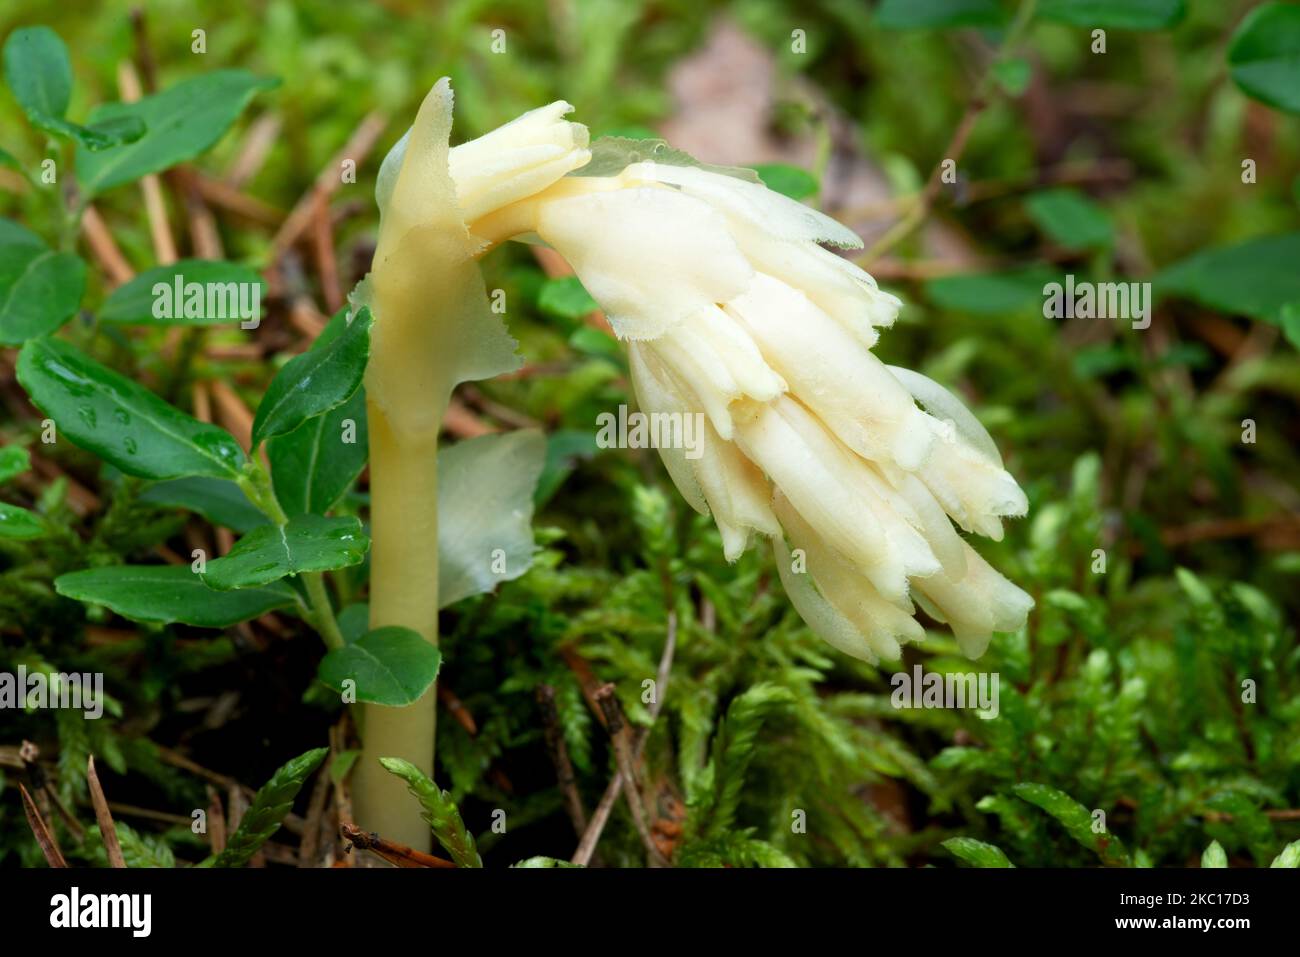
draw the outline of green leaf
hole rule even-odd
[[[1300,269],[1295,268],[1300,259],[1300,231],[1249,240],[1235,245],[1204,250],[1163,270],[1154,278],[1155,290],[1160,295],[1181,295],[1229,315],[1244,315],[1277,324],[1286,305],[1300,300]]]
[[[140,834],[121,821],[114,821],[114,827],[126,866],[131,869],[148,868],[172,869],[177,866],[171,848],[161,836]],[[102,839],[98,826],[93,826],[87,830],[90,841],[97,845],[96,852],[98,857],[103,857],[103,866],[107,866],[107,857],[102,848]]]
[[[353,643],[365,634],[368,629],[369,613],[369,604],[363,602],[349,605],[340,612],[337,617],[339,628],[345,643]]]
[[[1292,113],[1300,113],[1300,7],[1287,3],[1267,3],[1255,8],[1244,18],[1234,34],[1227,55],[1233,80],[1249,96],[1282,110]]]
[[[1032,309],[1041,309],[1044,301],[1044,287],[1059,278],[1054,272],[1044,266],[1031,266],[1026,268],[999,273],[951,275],[932,279],[925,283],[926,294],[932,303],[940,308],[980,315],[1000,315]]]
[[[365,390],[363,386],[340,406],[322,415],[312,417],[290,433],[269,439],[267,449],[276,496],[289,516],[308,513],[325,514],[337,503],[353,484],[364,468],[368,457],[368,431]]]
[[[147,131],[137,141],[96,152],[78,147],[76,165],[80,186],[88,198],[152,172],[158,172],[202,154],[222,137],[257,92],[275,86],[278,81],[258,77],[243,70],[216,70],[185,80],[166,90],[131,103],[117,103],[100,106],[90,115],[93,123],[130,117],[142,122]]]
[[[27,540],[38,538],[46,535],[46,527],[42,518],[29,510],[0,501],[0,538],[8,539]]]
[[[1032,78],[1032,65],[1026,59],[1015,57],[994,62],[992,70],[1000,88],[1010,97],[1019,97],[1025,92]]]
[[[65,135],[78,141],[80,145],[96,152],[118,145],[136,142],[143,137],[147,130],[143,121],[134,116],[123,116],[94,122],[87,126],[66,123]]]
[[[623,365],[623,351],[616,338],[603,330],[586,325],[581,325],[569,336],[568,345],[576,351],[585,355],[611,360],[619,365]]]
[[[384,768],[406,782],[411,793],[420,803],[425,821],[429,824],[436,839],[452,858],[459,868],[479,868],[483,866],[473,839],[466,829],[458,809],[447,793],[438,788],[427,776],[410,762],[397,758],[381,758],[380,762]]]
[[[560,429],[547,435],[546,460],[534,494],[534,501],[537,506],[542,506],[554,495],[581,460],[590,459],[600,452],[596,436],[592,430]]]
[[[289,361],[273,379],[256,413],[252,436],[254,448],[268,437],[292,432],[313,416],[320,415],[346,402],[360,387],[369,355],[372,318],[369,310],[363,307],[338,336],[320,348],[313,348]]]
[[[1217,840],[1211,842],[1202,855],[1201,860],[1201,868],[1228,868],[1227,856],[1223,848]]]
[[[1257,863],[1262,864],[1274,845],[1275,837],[1272,823],[1258,805],[1257,799],[1235,791],[1224,791],[1213,796],[1207,803],[1210,808],[1230,816],[1230,820],[1212,825],[1219,834],[1238,837],[1249,848]]]
[[[74,139],[91,150],[99,150],[138,139],[145,133],[144,123],[135,118],[81,126],[65,119],[72,88],[72,73],[66,45],[54,31],[43,25],[15,30],[4,46],[4,70],[7,83],[32,125],[45,132],[61,137]]]
[[[330,778],[336,785],[343,782],[361,754],[360,749],[348,749],[339,752],[331,763],[329,769]]]
[[[882,28],[893,29],[976,27],[999,27],[1004,21],[1003,11],[998,0],[882,0],[876,11],[876,24]]]
[[[362,563],[370,542],[362,532],[360,521],[354,517],[326,518],[312,514],[294,517],[285,526],[267,525],[254,529],[239,540],[226,555],[208,562],[202,579],[217,590],[241,589],[264,584],[301,573],[331,570]]]
[[[1102,207],[1077,190],[1061,188],[1035,193],[1026,200],[1027,211],[1038,227],[1053,240],[1068,249],[1080,250],[1109,247],[1114,239],[1110,218]]]
[[[0,217],[0,246],[21,245],[35,246],[45,248],[46,244],[42,238],[21,224],[8,218]]]
[[[576,276],[566,276],[547,279],[543,284],[538,296],[538,308],[544,313],[562,319],[579,320],[591,312],[599,310],[599,305],[588,292]]]
[[[234,834],[229,837],[225,849],[211,862],[213,867],[240,867],[246,864],[256,852],[279,828],[286,815],[291,811],[295,798],[309,775],[317,769],[328,753],[329,748],[317,748],[293,759],[277,770],[268,783],[257,792]]]
[[[942,846],[956,857],[973,867],[982,868],[1010,868],[1014,867],[1003,851],[997,846],[968,837],[955,837],[942,842]]]
[[[277,500],[290,516],[309,513],[326,514],[348,490],[364,468],[368,455],[368,427],[365,387],[359,387],[348,400],[326,413],[310,418],[292,432],[268,439],[267,448]],[[346,307],[338,311],[312,345],[312,350],[323,350],[349,329]]]
[[[15,29],[8,37],[3,50],[5,80],[12,93],[30,120],[35,124],[48,118],[61,119],[66,113],[71,98],[72,74],[67,48],[57,33],[44,25]]]
[[[18,357],[17,377],[35,404],[55,421],[59,433],[130,475],[143,478],[166,479],[196,475],[236,479],[246,459],[235,439],[222,429],[190,417],[131,380],[104,367],[69,344],[47,337],[27,341]]]
[[[139,500],[161,506],[181,508],[198,513],[214,524],[227,527],[242,533],[268,523],[266,516],[251,503],[240,486],[233,481],[206,477],[189,477],[152,484],[140,494]]]
[[[0,483],[7,482],[30,469],[30,454],[26,448],[19,446],[7,446],[0,449]]]
[[[802,168],[781,163],[757,164],[753,168],[763,182],[769,189],[796,200],[800,200],[817,195],[819,191],[818,179],[810,172]]]
[[[321,683],[336,691],[344,692],[344,681],[352,681],[357,700],[392,707],[401,707],[415,703],[435,682],[441,663],[440,651],[418,633],[408,628],[390,626],[372,630],[350,644],[332,650],[321,660],[317,677]]]
[[[1293,302],[1285,305],[1282,309],[1280,315],[1280,321],[1285,338],[1296,349],[1300,350],[1300,302]]]
[[[287,584],[281,583],[235,591],[217,591],[206,585],[190,566],[149,565],[145,566],[116,566],[88,569],[65,574],[55,579],[55,589],[60,595],[80,601],[103,605],[125,618],[138,622],[179,623],[201,627],[224,628],[296,602],[295,592]]]
[[[1274,858],[1270,865],[1271,868],[1300,868],[1300,839],[1287,845],[1278,856]]]
[[[151,325],[212,325],[252,320],[259,317],[240,315],[241,291],[250,291],[253,284],[258,286],[257,300],[259,305],[265,294],[265,282],[256,271],[240,264],[224,261],[189,259],[147,270],[112,291],[98,312],[100,322]],[[194,297],[191,309],[187,307],[185,286],[200,284],[204,294]],[[180,296],[175,295],[177,279],[182,283]],[[155,293],[155,286],[164,286]]]
[[[1098,832],[1093,831],[1092,816],[1088,809],[1060,790],[1040,783],[1022,783],[1011,786],[1012,793],[1024,800],[1037,806],[1059,821],[1076,841],[1096,854],[1107,866],[1129,866],[1129,857],[1120,841],[1106,831]]]
[[[764,682],[754,685],[732,700],[713,740],[711,760],[703,776],[711,783],[704,793],[692,795],[688,801],[688,819],[687,832],[694,838],[706,840],[722,837],[732,825],[745,787],[745,777],[758,745],[758,735],[768,715],[794,701],[791,691],[774,683]]]
[[[1041,0],[1038,9],[1041,17],[1088,28],[1104,28],[1126,30],[1156,30],[1174,26],[1182,20],[1186,12],[1186,0]]]
[[[531,565],[535,547],[532,529],[533,496],[546,459],[546,440],[538,430],[520,430],[510,433],[487,435],[461,442],[439,452],[438,526],[439,564],[439,607],[444,607],[471,595],[492,591],[499,583],[519,578]]]
[[[87,265],[73,253],[52,251],[42,246],[20,243],[0,246],[0,344],[16,346],[31,338],[53,332],[77,311],[84,291]]]

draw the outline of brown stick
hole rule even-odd
[[[328,197],[322,190],[314,193],[312,231],[313,249],[318,276],[328,311],[333,314],[343,305],[343,298],[339,286],[339,280],[330,215]]]
[[[188,167],[178,165],[165,174],[175,194],[179,198],[186,213],[193,252],[198,258],[216,260],[224,258],[224,250],[215,218],[204,200],[196,182],[196,172]]]
[[[215,856],[225,850],[227,843],[227,834],[225,816],[220,794],[216,788],[209,784],[205,788],[209,800],[207,812],[207,820],[208,834],[211,851]]]
[[[214,379],[207,383],[216,405],[217,416],[223,426],[234,435],[244,449],[248,450],[251,446],[252,427],[254,418],[253,414],[234,390],[221,379]]]
[[[250,125],[237,154],[224,177],[224,182],[234,189],[238,189],[255,176],[279,138],[281,122],[277,116],[271,113],[263,113]]]
[[[331,788],[331,776],[328,769],[332,759],[317,773],[304,822],[304,831],[295,863],[298,868],[317,867],[321,832],[321,821],[324,815]]]
[[[469,735],[477,737],[478,731],[476,722],[472,714],[455,693],[444,681],[437,686],[438,700]]]
[[[147,174],[140,179],[140,187],[143,197],[156,259],[160,265],[170,265],[178,260],[177,248],[171,230],[159,178],[156,174]],[[118,67],[118,87],[123,102],[137,102],[141,97],[141,84],[139,76],[129,60],[123,60]],[[143,28],[143,17],[133,17],[142,32]]]
[[[359,165],[374,146],[389,121],[381,114],[373,112],[365,117],[343,147],[318,174],[311,188],[301,197],[280,228],[273,241],[271,260],[276,261],[300,239],[312,221],[318,192],[328,197],[338,189],[342,182],[340,171],[343,162],[350,159]]]
[[[612,777],[570,862],[585,867],[590,861],[614,805],[625,782],[621,771]],[[649,709],[651,720],[650,725],[641,732],[634,746],[635,759],[639,759],[650,731],[662,709],[666,694],[676,643],[677,621],[675,612],[669,612],[667,620],[667,634],[656,677],[656,696]],[[578,658],[584,665],[586,660]]]
[[[156,68],[148,38],[147,24],[144,9],[136,8],[131,11],[131,18],[137,66],[142,77],[145,92],[152,93],[156,91]]]
[[[48,779],[44,779],[41,788],[36,795],[39,806],[45,808],[52,806],[61,818],[76,842],[81,843],[85,836],[85,829],[64,804],[50,783]],[[57,845],[57,836],[55,838]]]
[[[30,794],[24,785],[20,782],[19,787],[27,820],[40,847],[49,865],[56,868],[64,868],[68,866],[60,851],[54,842],[49,829],[39,812]]]
[[[536,688],[536,696],[541,713],[548,752],[556,770],[558,782],[567,812],[580,840],[587,827],[587,817],[577,786],[576,778],[558,718],[555,689],[552,685],[542,684]]]
[[[81,221],[82,231],[92,252],[108,277],[110,286],[114,287],[129,281],[134,275],[134,270],[121,252],[108,228],[93,205],[85,206]]]
[[[649,828],[649,821],[643,801],[641,785],[636,773],[636,760],[633,743],[630,739],[631,729],[626,723],[614,687],[610,682],[596,692],[597,702],[605,716],[605,724],[613,745],[617,764],[624,782],[623,792],[633,816],[634,823],[645,847],[650,867],[666,866],[667,862],[654,841]]]
[[[125,868],[126,865],[116,833],[114,822],[96,771],[93,755],[88,758],[87,780],[101,836],[110,866],[114,868]]]
[[[350,824],[342,824],[339,831],[351,845],[363,850],[368,850],[398,867],[407,868],[433,868],[442,869],[455,868],[455,864],[451,861],[436,857],[395,842],[389,841],[372,832],[368,833]]]
[[[243,192],[223,181],[215,179],[200,172],[196,174],[194,182],[201,196],[210,204],[252,222],[266,226],[278,226],[285,219],[285,212]]]

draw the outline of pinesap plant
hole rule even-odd
[[[988,791],[977,809],[1000,823],[1005,848],[964,835],[943,842],[950,854],[976,867],[1041,862],[1049,826],[1071,837],[1079,860],[1142,866],[1201,834],[1185,822],[1189,809],[1207,815],[1207,867],[1226,860],[1221,843],[1293,867],[1296,845],[1273,858],[1279,838],[1258,803],[1283,800],[1270,786],[1295,753],[1284,631],[1268,601],[1244,584],[1217,591],[1180,571],[1171,600],[1187,602],[1172,656],[1139,638],[1133,655],[1108,638],[1106,602],[1065,573],[1098,521],[1096,459],[1078,460],[1070,499],[1036,510],[1030,556],[1014,574],[1040,600],[1039,649],[1023,628],[1034,601],[977,554],[956,529],[1000,540],[1002,518],[1026,514],[1028,502],[981,425],[948,391],[913,371],[880,363],[870,350],[900,305],[859,268],[824,247],[858,244],[841,224],[766,188],[749,170],[706,167],[659,141],[594,140],[556,102],[453,149],[451,85],[438,83],[378,173],[379,241],[371,273],[308,348],[273,375],[243,441],[139,384],[129,327],[177,329],[184,343],[218,326],[255,325],[267,282],[250,266],[209,258],[163,263],[111,288],[87,323],[77,314],[92,287],[75,242],[94,199],[203,154],[271,82],[240,70],[219,70],[71,121],[68,53],[50,29],[14,30],[5,46],[5,78],[34,130],[46,136],[54,156],[39,173],[0,153],[50,204],[51,236],[0,220],[0,342],[18,348],[17,377],[39,413],[34,442],[73,444],[101,460],[110,510],[89,542],[71,532],[57,482],[35,510],[0,503],[0,535],[27,556],[28,594],[39,595],[42,576],[99,621],[107,611],[152,629],[173,624],[223,630],[270,612],[298,617],[321,637],[318,682],[355,709],[363,746],[353,774],[358,823],[419,850],[435,838],[461,867],[482,862],[451,795],[433,783],[439,611],[542,567],[511,601],[471,621],[494,649],[522,616],[541,642],[554,639],[550,604],[609,587],[609,601],[572,622],[565,639],[590,638],[596,657],[623,672],[646,669],[635,637],[653,627],[645,607],[687,623],[668,501],[640,487],[628,499],[629,520],[644,543],[646,564],[617,584],[560,573],[530,526],[549,443],[531,429],[438,447],[443,415],[454,387],[515,369],[516,347],[487,297],[479,261],[505,240],[538,238],[565,256],[622,341],[640,408],[664,416],[700,416],[701,447],[659,449],[683,500],[712,522],[722,558],[742,574],[723,583],[718,556],[692,549],[693,579],[739,640],[733,647],[703,624],[691,629],[696,673],[677,675],[680,777],[690,812],[676,864],[787,864],[809,853],[779,835],[765,840],[736,827],[755,766],[812,794],[846,793],[865,771],[905,779],[942,810],[970,802],[959,787]],[[1009,681],[998,723],[888,711],[888,694],[822,694],[816,679],[840,666],[865,679],[923,637],[917,606],[953,633],[930,641],[932,667],[958,670],[991,647]],[[211,866],[244,865],[276,829],[325,752],[317,748],[282,766]],[[1138,704],[1150,689],[1207,684],[1217,649],[1243,674],[1277,675],[1261,709],[1240,717],[1220,698],[1169,701],[1162,715],[1144,720]],[[860,805],[821,796],[827,841],[848,860],[900,862],[878,819]],[[239,537],[220,557],[197,550],[172,565],[121,561],[175,532],[158,508],[188,509]],[[1229,779],[1230,764],[1191,746],[1167,764],[1144,752],[1144,736],[1170,754],[1202,719],[1260,775]],[[1034,655],[1052,656],[1071,628],[1087,636],[1093,650],[1052,688],[1029,682]],[[930,767],[875,721],[981,741],[945,747]],[[1144,809],[1132,850],[1095,825],[1095,806],[1136,801]],[[118,826],[130,862],[167,865],[171,851]],[[767,542],[787,598],[763,590],[751,544]],[[783,613],[785,601],[842,657],[826,658],[800,643],[801,626]],[[1244,89],[1259,81],[1246,35],[1231,55]],[[8,447],[0,464],[3,482],[30,469],[25,449]],[[464,754],[443,758],[458,794],[474,774]],[[585,732],[572,706],[559,717],[576,749]],[[368,464],[369,501],[350,493]],[[369,566],[368,605],[353,585]],[[783,745],[767,747],[763,728],[778,728]],[[98,730],[94,747],[126,747]],[[1045,197],[1034,215],[1059,220]]]

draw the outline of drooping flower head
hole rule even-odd
[[[627,345],[634,389],[645,412],[703,413],[706,424],[702,455],[689,458],[681,448],[659,451],[685,501],[717,522],[727,560],[735,560],[757,539],[770,538],[786,592],[807,623],[835,648],[866,660],[897,659],[901,643],[923,639],[915,605],[949,624],[965,653],[981,655],[993,632],[1019,629],[1033,601],[987,564],[956,530],[1001,539],[1001,517],[1024,515],[1028,503],[987,433],[951,393],[915,372],[885,365],[871,352],[881,329],[891,325],[901,304],[868,274],[824,246],[860,247],[859,237],[835,220],[767,188],[749,171],[704,167],[661,143],[613,140],[589,145],[586,128],[563,119],[573,108],[561,101],[531,112],[481,138],[447,151],[451,93],[443,80],[430,95],[414,126],[385,162],[378,191],[385,218],[377,259],[410,256],[430,213],[459,223],[458,247],[472,257],[506,239],[534,233],[564,256]],[[437,185],[438,209],[396,213],[399,191],[422,178]],[[377,337],[383,336],[384,304],[372,295]]]

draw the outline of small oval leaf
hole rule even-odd
[[[349,689],[355,691],[357,701],[396,707],[414,704],[436,680],[442,658],[437,648],[411,629],[391,626],[370,631],[352,643],[329,652],[319,664],[318,679],[328,687],[342,693]],[[346,688],[344,681],[354,682]]]
[[[0,345],[18,345],[29,339],[53,332],[75,313],[83,295],[86,278],[86,264],[73,253],[55,251],[36,245],[19,243],[0,246]]]

